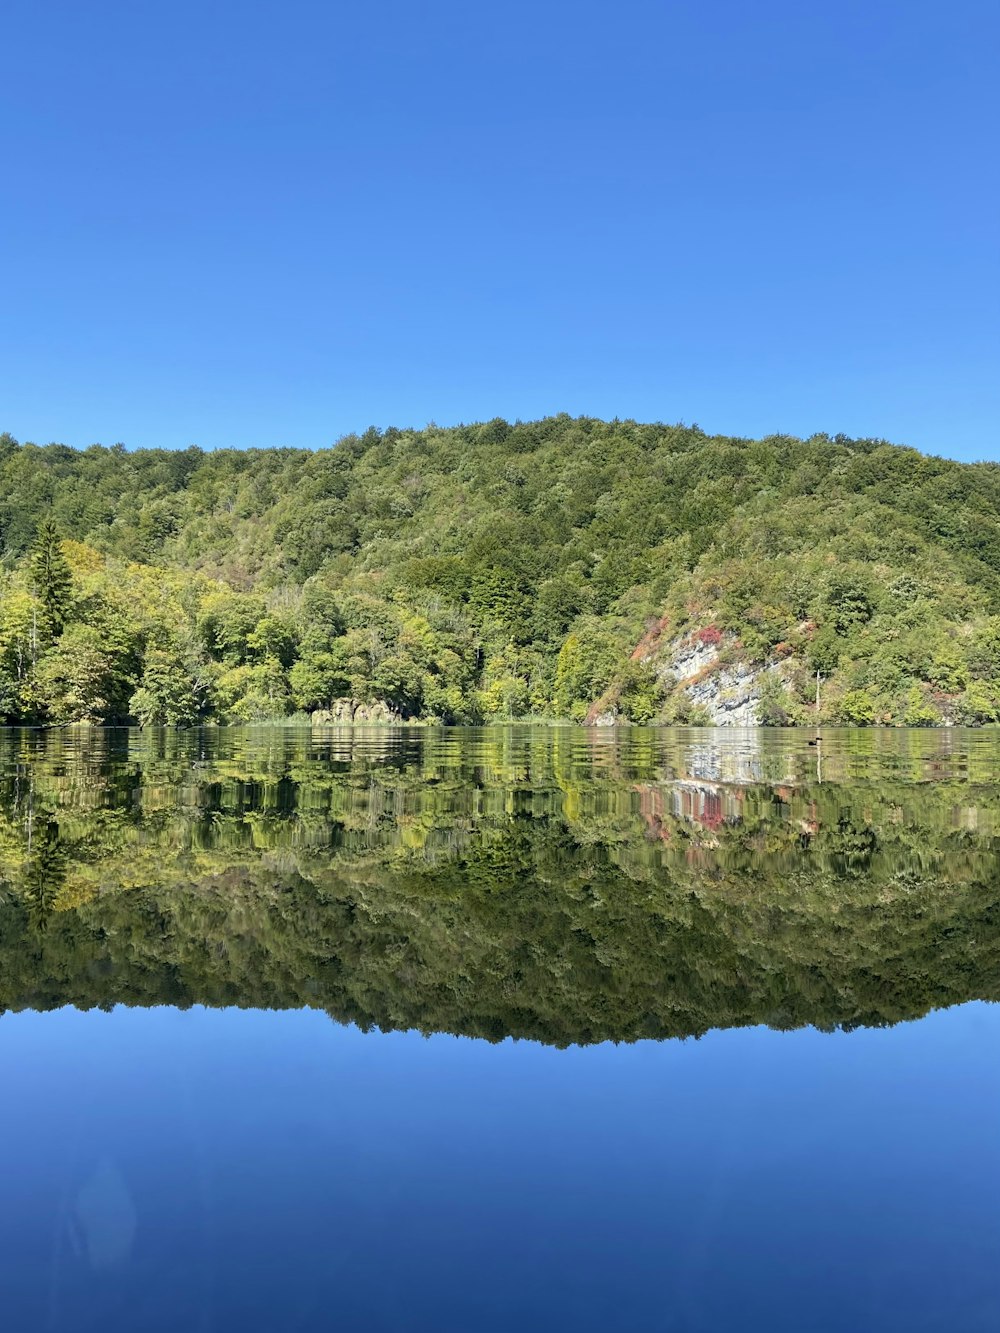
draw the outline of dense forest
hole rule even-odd
[[[773,1027],[886,1025],[969,999],[1000,1000],[1000,806],[992,744],[980,751],[844,748],[817,779],[817,756],[781,751],[758,755],[750,782],[699,777],[739,760],[688,744],[657,745],[645,730],[624,744],[585,745],[587,732],[486,730],[453,745],[426,731],[383,747],[316,744],[306,732],[200,733],[8,733],[0,753],[0,1010],[114,1003],[323,1008],[339,1021],[501,1038],[513,1035],[559,1044],[697,1035],[715,1027],[765,1023]]]
[[[761,721],[921,725],[995,722],[1000,716],[1000,465],[961,465],[875,440],[710,437],[696,427],[556,417],[532,423],[493,422],[447,429],[365,431],[324,450],[176,451],[24,444],[0,435],[0,719],[25,723],[259,721],[359,705],[384,718],[473,723],[525,717],[585,720],[604,699],[623,722],[703,722],[705,713],[663,667],[673,644],[700,636],[721,646],[720,661],[770,667]]]

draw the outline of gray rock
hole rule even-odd
[[[612,710],[607,710],[596,715],[588,724],[595,727],[612,727],[618,725],[620,721],[616,713]]]
[[[351,698],[339,698],[332,701],[329,708],[317,710],[310,715],[313,727],[332,727],[350,725],[399,725],[404,721],[403,717],[382,700],[375,700],[368,704]]]
[[[675,640],[655,655],[660,659],[655,669],[665,684],[677,682],[691,701],[705,711],[712,725],[726,727],[754,727],[760,724],[759,711],[765,679],[776,674],[784,680],[787,668],[783,662],[753,663],[746,662],[720,663],[721,651],[735,643],[733,636],[727,636],[720,644],[704,643],[695,634]]]

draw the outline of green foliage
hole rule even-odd
[[[231,666],[246,662],[253,654],[251,639],[265,614],[265,605],[260,599],[243,596],[229,588],[222,586],[208,594],[203,600],[197,620],[197,628],[207,650],[213,656]]]
[[[350,694],[354,676],[350,670],[342,647],[338,645],[338,650],[321,650],[307,652],[293,664],[289,672],[289,686],[295,706],[300,709],[314,711],[327,705],[333,700]]]
[[[958,703],[956,718],[961,724],[977,726],[998,721],[1000,717],[1000,700],[996,690],[987,686],[979,681],[971,681]]]
[[[284,716],[291,711],[288,680],[280,661],[274,657],[265,657],[262,661],[252,664],[244,663],[225,670],[216,678],[215,687],[223,720],[240,723],[257,722]]]
[[[56,722],[100,722],[110,713],[118,683],[116,676],[114,655],[97,629],[79,623],[70,625],[60,637],[51,651],[40,661],[37,672],[37,687],[41,703],[46,715]]]
[[[287,617],[271,614],[261,618],[246,636],[245,642],[247,651],[252,660],[259,661],[275,659],[286,669],[296,660],[298,641],[297,627]]]
[[[5,720],[32,719],[36,712],[34,671],[37,657],[37,631],[38,609],[36,600],[30,592],[9,580],[0,597],[0,714]]]
[[[967,658],[971,675],[979,680],[1000,679],[1000,616],[993,616],[979,626],[967,650]]]
[[[834,626],[838,634],[847,635],[855,628],[871,619],[874,607],[867,580],[864,575],[845,570],[838,570],[827,577],[824,601],[825,619]]]
[[[623,717],[636,724],[648,724],[658,717],[662,709],[664,701],[663,688],[650,664],[630,661],[619,676],[620,684],[617,703],[618,712]]]
[[[903,716],[903,723],[908,726],[928,726],[937,724],[941,719],[939,712],[918,685],[915,684],[907,691]]]
[[[620,641],[598,621],[593,618],[579,621],[578,627],[566,638],[558,655],[555,674],[554,702],[557,713],[577,721],[583,721],[590,704],[596,702],[611,683],[622,666],[622,654]]]
[[[664,621],[676,634],[717,627],[729,662],[789,663],[779,695],[762,701],[766,721],[811,719],[816,672],[823,676],[821,720],[991,719],[989,700],[1000,681],[1000,468],[928,458],[877,440],[709,437],[692,427],[558,416],[531,423],[495,421],[447,429],[366,431],[327,450],[77,450],[0,440],[0,714],[12,721],[247,718],[327,707],[338,698],[383,702],[404,717],[468,722],[533,714],[581,720],[594,708],[633,720],[697,720],[699,712],[678,688],[665,695],[657,683],[671,634],[638,664],[631,659],[650,622]],[[75,668],[57,642],[74,625],[99,636]]]
[[[781,678],[776,673],[769,673],[763,678],[758,716],[763,726],[788,726],[802,720],[795,700]]]
[[[843,722],[853,726],[868,726],[874,724],[877,719],[877,713],[875,703],[868,691],[863,689],[849,691],[844,697],[840,706],[840,717]]]
[[[206,665],[194,647],[183,650],[174,645],[167,647],[151,646],[145,654],[142,677],[138,688],[130,699],[129,712],[143,725],[191,725],[210,712],[212,704],[212,684]]]
[[[40,523],[37,536],[30,555],[29,567],[31,580],[38,602],[43,625],[50,635],[58,635],[62,630],[68,616],[72,590],[72,578],[68,563],[62,551],[60,534],[54,521],[48,517]]]
[[[532,709],[532,692],[531,687],[532,663],[529,657],[515,645],[510,643],[491,655],[484,670],[482,685],[476,700],[477,710],[485,721],[504,721],[524,716]]]

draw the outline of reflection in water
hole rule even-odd
[[[816,748],[800,733],[509,728],[483,731],[360,730],[318,735],[291,729],[156,734],[130,731],[6,732],[0,745],[0,1008],[188,1004],[318,1008],[359,1025],[529,1038],[559,1044],[701,1034],[710,1028],[765,1023],[774,1027],[883,1025],[918,1016],[931,1008],[1000,994],[997,737],[985,732],[830,732]]]

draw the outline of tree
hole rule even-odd
[[[7,586],[0,597],[0,713],[6,722],[33,718],[36,708],[34,690],[35,642],[37,638],[37,605],[34,597],[21,586]]]
[[[309,711],[328,706],[334,699],[342,697],[350,692],[351,684],[350,670],[341,655],[328,651],[306,652],[294,665],[289,672],[289,682],[295,706]]]
[[[593,618],[581,625],[565,639],[558,656],[555,677],[554,703],[558,715],[582,721],[590,704],[605,690],[623,664],[623,653],[615,638]]]
[[[618,699],[618,709],[621,715],[638,724],[647,724],[652,722],[660,712],[664,703],[664,690],[653,668],[647,663],[629,661],[623,671],[621,678],[621,688]]]
[[[482,716],[488,721],[513,719],[526,713],[530,706],[530,664],[527,656],[512,643],[488,657],[483,675],[483,685],[478,695],[477,703]]]
[[[290,699],[288,682],[280,661],[272,656],[255,665],[241,665],[231,668],[218,678],[217,688],[224,715],[228,720],[239,722],[255,722],[280,718],[288,714]]]
[[[79,722],[100,722],[108,720],[115,688],[114,658],[98,629],[80,624],[70,625],[38,663],[37,676],[39,696],[49,718],[56,723]]]
[[[866,689],[857,689],[848,692],[841,701],[840,710],[841,719],[849,725],[858,726],[868,726],[874,724],[877,716],[875,703]]]
[[[191,725],[209,710],[211,703],[209,677],[204,664],[193,650],[185,653],[176,647],[151,647],[146,655],[140,685],[130,699],[129,711],[143,725]]]
[[[68,615],[72,591],[72,576],[69,565],[62,551],[60,537],[55,523],[50,517],[41,522],[31,553],[29,568],[34,591],[41,605],[45,628],[51,637],[58,636],[64,628]]]
[[[1000,716],[1000,709],[995,691],[986,686],[981,681],[972,681],[963,695],[957,702],[957,719],[961,724],[977,726],[996,722]]]
[[[272,614],[263,617],[246,637],[246,646],[248,654],[253,661],[261,662],[269,658],[275,658],[286,668],[294,662],[297,652],[297,637],[295,627],[284,617]]]
[[[902,720],[906,726],[932,726],[940,721],[940,713],[926,697],[918,684],[914,684],[909,689],[905,698],[903,716]]]

